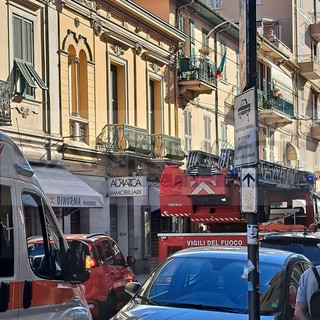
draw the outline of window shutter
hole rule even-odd
[[[23,22],[24,28],[24,34],[23,41],[24,47],[23,47],[25,51],[24,54],[24,61],[33,64],[33,38],[32,36],[33,32],[32,27],[33,29],[32,23],[29,21],[24,20]]]
[[[13,14],[13,44],[14,58],[19,59],[22,61],[27,62],[33,65],[33,27],[32,22],[24,19]]]
[[[16,16],[13,16],[13,50],[14,58],[20,59],[22,60],[23,59],[22,46],[22,41],[21,43],[22,35],[22,19]]]

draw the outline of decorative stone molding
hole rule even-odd
[[[150,63],[149,66],[152,70],[153,71],[156,73],[160,71],[160,68],[158,64],[154,63]]]
[[[92,52],[86,38],[81,35],[78,35],[69,29],[67,32],[67,36],[64,39],[62,43],[62,51],[67,52],[70,45],[74,46],[77,56],[80,51],[80,50],[84,50],[87,56],[88,60],[88,61],[92,62],[93,61],[93,57]]]
[[[138,25],[135,29],[136,34],[137,33],[140,33],[142,30],[143,29],[139,26]]]
[[[91,6],[92,0],[77,0],[75,1],[85,5],[86,7],[91,8]]]
[[[96,36],[100,36],[100,35],[102,31],[102,24],[100,20],[96,19],[92,20],[91,21],[91,25],[93,29]]]
[[[136,43],[134,47],[134,51],[136,55],[140,56],[142,52],[143,47],[142,46],[140,43]]]
[[[78,17],[75,17],[74,20],[74,24],[77,29],[80,25],[80,21]]]
[[[120,47],[122,46],[116,45],[111,45],[111,48],[113,51],[117,56],[124,55],[124,50]]]
[[[169,70],[174,70],[176,66],[177,62],[176,56],[175,55],[171,55],[170,58],[169,66]]]
[[[31,111],[29,107],[21,106],[17,106],[16,108],[18,112],[22,115],[22,118],[26,119],[30,114]]]

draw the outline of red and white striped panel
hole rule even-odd
[[[211,217],[213,218],[194,218],[192,217],[190,218],[192,222],[196,222],[200,223],[207,222],[217,222],[224,223],[226,222],[233,223],[239,222],[242,221],[238,218],[230,218],[228,217],[224,218],[220,217],[221,218],[217,218]]]
[[[188,217],[191,216],[187,213],[173,213],[163,212],[162,211],[161,216],[166,217]]]

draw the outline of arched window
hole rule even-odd
[[[68,64],[69,96],[69,106],[70,128],[70,136],[72,140],[81,142],[88,143],[88,76],[88,72],[87,67],[88,63],[87,56],[84,50],[80,50],[78,57],[74,46],[70,45],[68,49]]]

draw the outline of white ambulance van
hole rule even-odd
[[[70,320],[75,319],[88,320],[92,319],[85,297],[84,287],[81,283],[89,279],[90,271],[85,267],[88,260],[89,252],[88,245],[80,241],[74,241],[69,247],[54,213],[49,205],[45,196],[30,165],[16,144],[7,135],[0,131],[0,319],[26,319],[30,320],[59,319]],[[32,242],[32,237],[41,235],[43,246],[35,246]]]

